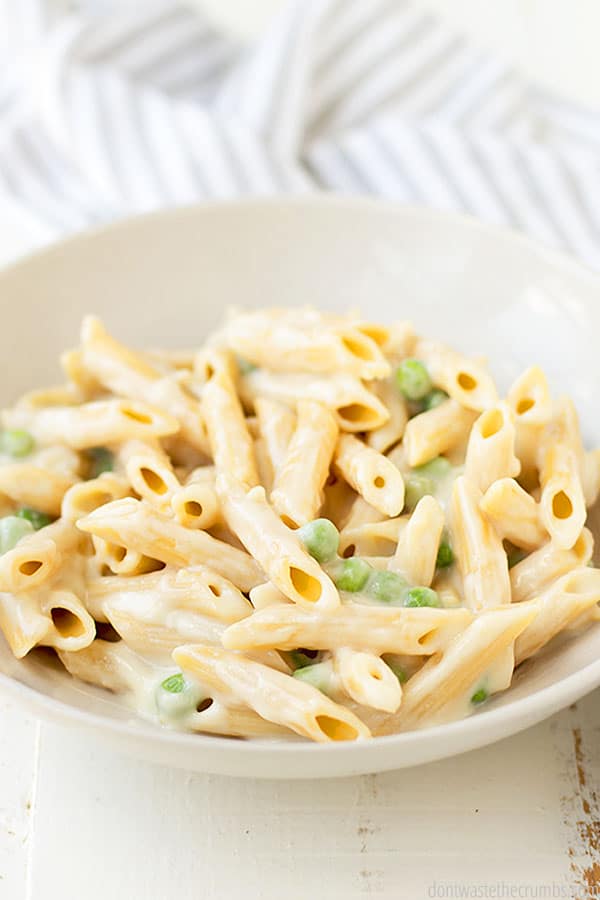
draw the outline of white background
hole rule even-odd
[[[583,702],[519,736],[462,757],[403,772],[323,783],[240,781],[168,770],[122,757],[83,736],[38,723],[0,699],[0,900],[228,900],[284,897],[293,900],[351,900],[368,896],[399,900],[440,896],[445,881],[481,892],[470,896],[523,897],[547,896],[590,897],[600,866],[598,837],[600,782],[600,694],[596,692]],[[432,0],[430,4],[466,25],[469,30],[518,59],[524,70],[580,100],[600,103],[600,0]],[[280,4],[279,0],[203,0],[202,6],[239,33],[257,34]],[[44,232],[20,213],[6,208],[0,209],[0,258],[7,259],[44,240]]]

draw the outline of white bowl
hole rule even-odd
[[[599,382],[600,280],[575,264],[516,235],[460,217],[357,199],[322,198],[209,205],[138,218],[63,242],[0,273],[0,353],[2,372],[0,404],[35,386],[58,381],[57,355],[76,342],[81,315],[97,312],[120,338],[135,345],[188,346],[201,341],[230,305],[310,304],[339,311],[356,305],[376,321],[408,316],[426,334],[442,337],[464,349],[488,355],[501,386],[523,366],[537,361],[547,369],[556,389],[571,392],[580,408],[586,439],[600,443],[597,389]],[[293,778],[343,776],[415,765],[482,746],[530,726],[572,702],[600,684],[600,629],[596,627],[575,638],[554,645],[519,669],[513,687],[470,718],[448,725],[354,744],[316,745],[305,743],[249,742],[164,731],[136,718],[110,695],[82,684],[38,658],[15,661],[3,641],[0,645],[0,689],[45,718],[84,729],[139,757],[184,768],[221,774]]]

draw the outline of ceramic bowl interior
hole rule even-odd
[[[76,344],[80,319],[87,311],[100,315],[115,334],[133,345],[189,346],[201,342],[229,306],[310,305],[340,311],[357,306],[376,321],[407,317],[425,334],[441,338],[468,352],[487,355],[501,388],[523,367],[537,361],[547,370],[554,390],[571,392],[579,408],[586,441],[600,444],[597,390],[600,373],[600,280],[575,264],[520,237],[462,218],[364,200],[324,198],[213,205],[174,211],[129,221],[61,243],[0,273],[0,309],[4,326],[0,331],[0,403],[8,403],[26,389],[59,381],[58,352]],[[229,774],[274,777],[320,777],[378,771],[417,764],[482,745],[531,725],[600,684],[600,628],[596,627],[573,639],[553,645],[519,669],[512,687],[467,721],[351,745],[316,746],[302,743],[248,742],[170,732],[136,719],[113,697],[73,680],[38,654],[18,663],[0,640],[0,687],[40,714],[74,727],[86,727],[125,750],[151,760],[192,769]]]

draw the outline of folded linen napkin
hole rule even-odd
[[[0,0],[0,195],[32,212],[57,235],[133,213],[216,198],[322,190],[379,195],[407,203],[468,212],[487,222],[514,226],[552,246],[569,250],[590,265],[600,268],[600,113],[553,96],[526,81],[509,64],[481,49],[420,5],[400,0],[293,0],[256,45],[250,48],[222,35],[185,4],[164,0],[109,7],[97,14],[61,14],[50,0]]]

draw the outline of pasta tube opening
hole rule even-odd
[[[358,731],[355,727],[340,719],[327,715],[317,715],[314,720],[315,727],[323,736],[326,740],[337,741],[354,741],[360,736]]]

